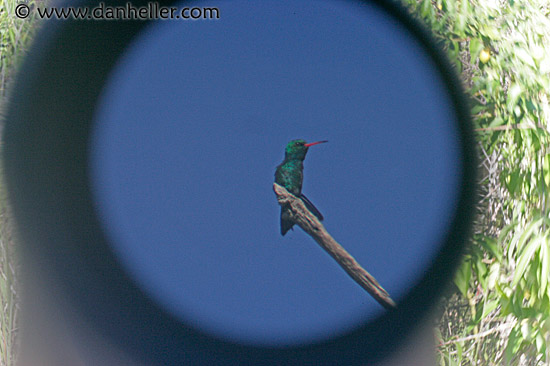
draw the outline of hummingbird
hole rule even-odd
[[[302,139],[289,141],[285,149],[285,157],[282,163],[278,165],[275,174],[275,182],[282,186],[294,195],[302,200],[309,211],[315,215],[319,220],[323,221],[323,216],[319,211],[306,196],[302,194],[303,172],[303,163],[309,147],[319,144],[329,142],[325,140],[311,143],[307,143]],[[281,233],[283,236],[294,226],[294,222],[290,218],[290,214],[287,208],[281,206]]]

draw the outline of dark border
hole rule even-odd
[[[306,346],[277,348],[247,346],[216,339],[182,323],[152,302],[124,272],[111,251],[94,210],[87,167],[90,129],[96,103],[111,70],[128,45],[151,22],[147,21],[81,21],[71,20],[50,22],[37,39],[19,74],[8,108],[3,157],[9,196],[18,225],[24,259],[31,258],[65,289],[68,301],[102,334],[138,358],[154,364],[170,365],[174,364],[205,365],[225,364],[278,365],[288,364],[343,365],[365,364],[382,358],[391,352],[425,318],[450,280],[468,238],[472,217],[476,183],[476,156],[468,104],[454,71],[427,31],[409,16],[405,10],[392,1],[376,0],[375,4],[401,22],[421,43],[439,68],[441,76],[447,85],[456,110],[461,138],[463,176],[457,212],[443,248],[421,282],[398,304],[399,308],[339,338]],[[138,0],[131,2],[137,7],[146,5],[147,1]],[[176,1],[160,1],[162,6],[175,6]],[[95,6],[97,2],[85,1],[79,6]],[[121,5],[114,1],[105,1],[106,5]]]

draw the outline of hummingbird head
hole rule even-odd
[[[304,160],[309,147],[317,144],[329,142],[327,141],[321,141],[310,143],[306,143],[306,141],[302,139],[296,139],[298,140],[293,140],[288,143],[285,150],[285,158],[292,160],[296,159],[299,160]]]

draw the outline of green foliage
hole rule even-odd
[[[5,207],[0,207],[0,298],[0,303],[2,307],[0,310],[0,365],[11,365],[14,363],[15,347],[15,338],[17,331],[17,321],[18,307],[17,294],[15,288],[15,275],[13,255],[9,240],[9,229],[7,226],[6,212]]]
[[[19,19],[14,14],[15,8],[19,2],[12,0],[0,0],[0,97],[4,97],[7,84],[13,74],[12,70],[24,53],[34,32],[35,27],[30,26],[35,22],[31,15],[28,19]]]
[[[17,333],[18,301],[15,271],[16,266],[11,239],[5,196],[2,174],[0,166],[0,365],[6,366],[15,364],[16,348],[17,344],[16,339]],[[15,6],[19,3],[14,0],[0,0],[0,124],[3,115],[2,110],[7,86],[14,74],[14,69],[19,62],[28,46],[36,28],[36,21],[31,16],[23,20],[17,18],[14,14]],[[29,1],[31,6],[36,1]]]
[[[550,0],[402,0],[412,13],[430,28],[436,40],[446,51],[461,77],[471,101],[471,112],[479,143],[480,156],[483,161],[481,185],[483,196],[478,207],[479,215],[471,245],[455,278],[456,292],[445,300],[445,308],[436,332],[439,342],[439,361],[441,365],[541,365],[550,361],[550,203]],[[0,197],[0,351],[0,365],[12,365],[17,312],[13,264],[4,198]],[[34,19],[20,20],[13,15],[17,0],[0,0],[0,105],[15,66],[27,47],[34,32]]]
[[[488,365],[519,364],[538,365],[550,361],[550,274],[550,210],[548,206],[550,181],[550,1],[544,0],[403,0],[413,15],[423,21],[444,49],[460,74],[471,101],[471,112],[483,162],[481,183],[484,194],[478,206],[479,216],[471,246],[455,278],[457,293],[447,299],[446,308],[439,329],[441,365],[460,365],[479,364]]]

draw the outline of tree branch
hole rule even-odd
[[[291,214],[291,219],[316,241],[349,275],[354,280],[374,298],[379,303],[387,309],[394,309],[396,305],[389,295],[376,280],[373,276],[368,273],[326,230],[320,221],[307,209],[302,200],[290,193],[283,187],[274,182],[273,188],[277,197],[278,203],[283,207],[288,208]]]
[[[505,125],[492,127],[478,128],[477,128],[473,130],[477,132],[480,131],[502,131],[507,130],[534,129],[546,129],[546,127],[541,124],[519,124],[515,125]]]
[[[476,339],[485,337],[493,333],[498,332],[505,331],[510,329],[514,326],[516,322],[509,323],[504,323],[496,327],[494,327],[479,333],[459,338],[458,337],[446,342],[438,344],[438,347],[441,347],[457,343]]]

